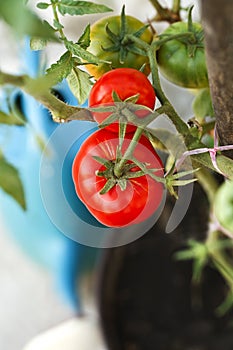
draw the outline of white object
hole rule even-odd
[[[52,328],[37,336],[26,345],[23,350],[80,350],[106,350],[101,333],[98,326],[98,322],[91,317],[83,317],[79,318],[74,318],[67,321],[57,326]]]

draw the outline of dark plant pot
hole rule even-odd
[[[107,250],[103,257],[101,274],[99,282],[99,311],[104,335],[108,350],[233,350],[233,334],[232,329],[233,313],[228,313],[223,317],[217,317],[215,308],[223,301],[226,294],[227,288],[221,276],[211,267],[205,268],[201,285],[195,286],[191,283],[192,273],[192,261],[177,261],[174,257],[175,252],[183,248],[188,238],[195,238],[201,240],[205,237],[208,220],[208,204],[200,188],[196,186],[190,207],[183,221],[173,233],[167,234],[163,232],[169,215],[172,200],[168,199],[163,213],[156,225],[145,235],[133,243],[120,247]]]

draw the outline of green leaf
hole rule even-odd
[[[74,67],[73,68],[67,78],[68,83],[71,90],[77,99],[80,105],[82,105],[86,100],[92,87],[92,83],[90,79],[90,75],[86,72],[78,68]]]
[[[46,47],[47,43],[47,40],[45,39],[33,37],[33,38],[30,39],[30,46],[31,50],[35,51],[42,50]]]
[[[52,86],[60,82],[69,75],[72,69],[73,65],[73,61],[72,56],[69,51],[66,51],[60,58],[56,63],[52,64],[50,68],[47,69],[46,73],[46,77],[50,82],[51,80],[51,85],[49,86]]]
[[[0,19],[3,19],[12,29],[17,35],[21,36],[28,35],[31,37],[37,37],[56,41],[58,40],[55,35],[55,31],[49,26],[47,22],[41,20],[35,13],[31,11],[29,7],[26,6],[23,0],[9,0],[5,1],[0,1]]]
[[[20,118],[16,116],[18,115],[10,114],[6,114],[5,112],[1,111],[0,112],[0,122],[1,124],[14,125],[21,126],[25,125],[25,122]]]
[[[74,43],[71,41],[65,40],[65,45],[66,47],[73,55],[83,59],[83,60],[93,64],[97,64],[104,61],[99,60],[95,55],[94,55],[82,48],[80,44]]]
[[[47,70],[45,75],[39,76],[39,77],[35,79],[31,78],[28,78],[25,86],[28,91],[32,91],[36,90],[36,94],[42,93],[40,94],[48,93],[51,88],[66,78],[72,69],[73,65],[73,60],[72,56],[69,52],[65,52],[56,63],[52,64]]]
[[[90,24],[88,24],[85,29],[81,36],[80,37],[77,43],[79,45],[84,49],[87,49],[89,47],[90,43]]]
[[[16,200],[18,204],[22,207],[22,209],[26,210],[26,205],[24,192],[22,183],[17,169],[4,158],[3,155],[0,155],[0,188],[6,193]]]
[[[49,3],[41,2],[36,5],[38,7],[36,8],[42,9],[46,9],[51,5]]]
[[[92,2],[86,1],[66,0],[60,0],[58,3],[58,8],[59,12],[63,15],[67,14],[72,15],[81,15],[90,14],[103,13],[108,12],[113,10],[104,5],[98,4]]]

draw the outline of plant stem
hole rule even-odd
[[[32,96],[35,97],[37,101],[41,102],[44,106],[48,108],[52,115],[54,121],[60,123],[68,122],[74,120],[79,120],[94,121],[93,118],[92,114],[86,109],[68,105],[54,96],[54,95],[49,92],[43,94],[37,95]],[[28,92],[26,88],[24,92]]]
[[[160,83],[160,79],[159,76],[155,50],[158,44],[156,41],[149,45],[139,38],[129,35],[126,36],[131,40],[146,51],[149,59],[151,69],[152,79],[152,83],[156,93],[157,98],[158,98],[162,105],[162,112],[165,113],[172,122],[179,134],[183,136],[186,147],[190,150],[192,149],[201,148],[205,147],[198,138],[190,134],[188,125],[183,121],[177,113],[172,105],[164,93]],[[192,158],[196,167],[204,166],[210,169],[215,171],[214,167],[211,160],[209,153],[202,153],[204,154],[193,155]],[[218,159],[218,165],[221,170],[231,178],[233,178],[233,161],[230,159],[219,154]],[[189,34],[187,31],[186,35]]]
[[[175,11],[173,9],[165,8],[162,6],[158,0],[149,0],[157,12],[157,16],[155,18],[156,21],[168,21],[169,23],[173,23],[179,21],[180,21],[180,15],[178,10],[177,12],[177,3],[175,7],[174,7]],[[178,1],[173,1],[176,2]],[[174,4],[172,5],[174,6]]]
[[[49,109],[52,114],[53,118],[55,122],[62,122],[69,121],[75,119],[83,120],[94,121],[91,113],[86,109],[68,105],[53,95],[49,89],[45,90],[41,89],[37,79],[33,79],[26,75],[20,75],[20,76],[8,74],[0,71],[0,85],[12,85],[18,87],[26,93],[35,98],[39,102]]]
[[[168,35],[165,36],[161,35],[160,37],[161,39],[156,40],[151,44],[151,48],[155,49],[156,50],[162,45],[167,42],[173,40],[175,40],[187,38],[193,38],[193,32],[191,31],[186,31],[188,32],[178,33],[180,34]]]
[[[173,0],[172,11],[174,13],[178,15],[180,14],[180,0]]]
[[[156,57],[156,52],[155,48],[159,46],[161,42],[154,42],[150,45],[146,43],[142,40],[133,36],[134,35],[128,35],[127,38],[142,48],[146,51],[148,56],[151,70],[152,78],[152,84],[156,92],[157,97],[166,110],[165,112],[171,120],[175,126],[178,132],[183,136],[189,133],[189,129],[186,123],[181,119],[164,93],[160,83],[160,80],[158,71],[158,67]],[[160,41],[165,41],[172,40],[173,36],[169,38],[165,38]],[[178,36],[185,36],[189,35],[189,32]]]
[[[141,127],[137,127],[137,128],[131,141],[126,151],[123,155],[119,162],[115,165],[114,172],[115,176],[119,178],[121,177],[123,169],[125,164],[128,160],[132,159],[132,155],[135,148],[142,134],[144,129]]]
[[[233,160],[223,155],[219,154],[217,157],[217,163],[220,170],[226,174],[228,178],[233,179]],[[203,153],[196,155],[192,155],[192,160],[195,167],[196,168],[201,167],[199,166],[204,167],[203,166],[212,170],[213,171],[217,171],[214,167],[209,154],[207,153]],[[199,146],[197,143],[195,148],[201,148],[205,147],[204,145],[200,143]]]
[[[212,231],[214,232],[209,232],[208,238],[207,238],[206,242],[208,250],[209,253],[215,266],[219,272],[220,272],[227,282],[232,292],[233,288],[233,276],[232,261],[225,255],[223,250],[222,250],[217,247],[218,245],[219,237],[220,233],[217,231]]]
[[[57,23],[61,24],[59,19],[56,6],[57,6],[57,4],[53,2],[52,3],[52,7],[54,18]],[[63,31],[62,26],[62,24],[58,30],[61,38],[62,39],[64,39],[62,40],[66,39],[66,38]]]
[[[7,84],[16,86],[21,88],[22,87],[25,85],[25,81],[27,80],[28,76],[24,75],[19,75],[21,76],[15,75],[13,75],[0,71],[0,85],[4,85]]]
[[[187,124],[181,119],[177,113],[164,93],[160,83],[158,68],[155,51],[151,47],[148,51],[148,56],[150,64],[152,76],[152,83],[155,90],[158,98],[161,103],[164,107],[164,112],[170,119],[176,128],[179,133],[185,137],[189,132],[189,129]]]
[[[196,177],[197,177],[199,182],[206,194],[208,198],[210,205],[211,206],[212,206],[217,188],[218,188],[218,184],[214,177],[207,169],[203,168],[196,173]]]
[[[162,6],[158,0],[149,0],[158,13],[161,17],[166,16],[167,12],[165,8],[163,7]]]

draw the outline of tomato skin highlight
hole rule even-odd
[[[120,55],[119,50],[114,52],[112,51],[105,51],[104,49],[108,48],[113,46],[113,41],[109,37],[106,31],[106,26],[108,25],[110,30],[116,35],[120,35],[120,28],[121,16],[111,16],[102,18],[91,25],[90,36],[91,43],[87,50],[100,59],[106,61],[111,62],[111,65],[104,63],[97,65],[90,64],[86,65],[86,68],[91,75],[96,79],[99,79],[106,72],[116,68],[130,67],[134,68],[138,70],[145,64],[144,74],[148,75],[150,72],[149,61],[147,57],[142,55],[136,54],[128,51],[126,56],[124,62],[120,62]],[[131,16],[126,16],[126,21],[127,25],[126,34],[132,34],[142,28],[144,24],[136,18]],[[145,41],[146,43],[150,44],[153,38],[153,36],[149,28],[148,28],[141,34],[140,39]]]
[[[105,194],[99,194],[107,180],[103,177],[97,175],[98,171],[103,170],[104,166],[95,160],[93,156],[98,156],[107,160],[114,161],[116,158],[116,150],[119,143],[118,135],[105,129],[100,129],[87,138],[82,145],[74,160],[72,171],[73,179],[77,195],[94,217],[101,223],[110,227],[120,227],[127,226],[139,223],[150,217],[158,208],[163,198],[164,188],[163,184],[154,180],[151,176],[147,175],[128,179],[126,189],[122,190],[118,184],[117,184]],[[136,146],[133,155],[137,160],[148,164],[148,168],[155,169],[154,174],[160,177],[164,177],[163,165],[161,160],[148,139],[144,136],[142,136]],[[133,137],[133,134],[126,134],[121,151],[124,153]],[[138,171],[139,167],[134,167],[131,171]]]
[[[132,68],[119,68],[106,73],[105,73],[93,86],[89,96],[89,107],[108,106],[114,104],[112,94],[114,90],[122,101],[137,94],[140,94],[136,104],[141,105],[148,107],[152,110],[154,109],[156,99],[156,95],[153,87],[148,78],[144,74],[137,70]],[[93,116],[97,123],[101,123],[110,115],[107,113],[93,112]],[[106,127],[109,130],[113,132],[119,132],[119,126],[117,122]],[[137,111],[137,116],[140,118],[147,116],[150,112],[145,111]],[[131,132],[135,131],[136,127],[132,124],[127,126],[127,132]]]
[[[197,39],[197,43],[192,45],[197,45],[195,50],[193,56],[190,57],[188,43],[183,39],[173,39],[163,44],[157,52],[157,60],[160,71],[166,79],[179,86],[187,88],[203,88],[208,87],[208,74],[206,64],[205,52],[204,47],[197,46],[199,45],[203,46],[202,27],[199,23],[194,22],[193,25],[194,34]],[[162,34],[165,35],[175,35],[188,32],[188,24],[184,22],[176,22],[168,27]]]

